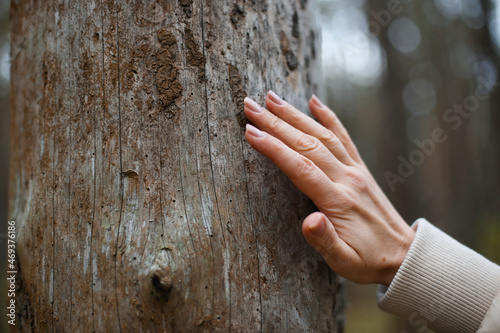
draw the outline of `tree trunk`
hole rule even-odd
[[[18,286],[16,297],[17,331],[111,332],[210,331],[340,331],[342,326],[339,279],[306,243],[301,234],[301,220],[313,210],[313,206],[278,169],[248,146],[244,138],[243,98],[248,95],[262,103],[267,89],[273,89],[305,111],[307,99],[318,87],[319,44],[313,1],[172,1],[41,1],[13,0],[11,9],[12,63],[12,132],[9,219],[16,221]]]

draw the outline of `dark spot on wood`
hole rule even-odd
[[[176,62],[177,55],[176,48],[177,45],[175,37],[172,32],[162,29],[157,32],[157,37],[162,47],[160,51],[156,54],[155,65],[156,69],[155,76],[155,82],[158,90],[159,100],[165,112],[170,111],[174,115],[172,111],[172,105],[175,105],[175,100],[183,94],[183,88],[178,78],[179,72]],[[173,116],[169,118],[170,120]]]
[[[246,14],[244,10],[240,7],[240,5],[235,3],[230,13],[230,20],[234,28],[237,29],[238,27],[238,23],[241,21],[239,20],[243,20]]]
[[[300,34],[299,27],[299,20],[298,16],[297,11],[294,11],[294,13],[292,17],[292,36],[296,38],[299,38]]]
[[[280,34],[280,48],[282,53],[285,57],[287,65],[290,70],[294,70],[298,68],[299,63],[297,58],[294,53],[290,48],[290,43],[286,34],[282,31]]]
[[[156,24],[162,21],[162,20],[167,14],[171,12],[170,5],[170,1],[160,0],[147,1],[141,0],[136,0],[134,4],[133,9],[134,23],[140,27],[144,27]]]
[[[151,285],[153,289],[162,300],[168,301],[168,298],[173,286],[171,275],[166,273],[166,271],[158,270],[151,274],[150,281]]]
[[[205,57],[203,53],[198,49],[200,49],[199,45],[196,41],[191,30],[191,29],[185,27],[185,40],[186,46],[188,50],[187,55],[187,60],[188,64],[194,67],[199,67],[199,77],[200,81],[204,81],[204,73]]]
[[[310,45],[312,58],[314,59],[316,58],[316,54],[315,33],[312,29],[310,32],[310,37],[309,41]]]
[[[251,173],[255,172],[258,166],[258,160],[246,160],[245,162],[245,166],[248,172]]]
[[[179,112],[180,108],[175,104],[171,104],[171,105],[167,107],[164,111],[165,117],[170,120],[172,119],[177,123],[179,119]]]
[[[266,0],[252,0],[252,5],[255,11],[258,12],[263,12],[263,13],[267,12],[268,8],[268,5]]]
[[[138,179],[139,177],[138,173],[136,171],[132,170],[127,170],[123,172],[122,171],[121,176],[124,178],[129,178]]]
[[[192,17],[192,8],[193,0],[179,0],[179,4],[187,17],[190,18]]]
[[[109,10],[110,11],[116,13],[117,13],[121,11],[121,6],[115,2],[113,1],[107,1],[106,3]],[[144,2],[142,1],[137,1],[140,2]]]
[[[307,0],[300,0],[300,6],[302,10],[305,10],[306,8]]]
[[[88,54],[86,51],[82,53],[82,58],[79,63],[79,67],[82,72],[82,75],[86,78],[91,78],[92,76],[92,69],[90,64],[91,60],[89,60]]]
[[[247,119],[244,113],[244,99],[247,95],[242,86],[242,80],[238,69],[235,65],[228,64],[228,69],[229,83],[232,93],[232,97],[233,101],[236,105],[237,109],[237,120],[240,127],[244,128],[247,122]]]
[[[199,327],[199,329],[208,329],[212,327],[212,321],[210,319],[204,318],[206,319],[203,319],[197,323],[196,324],[197,327]]]
[[[214,33],[212,29],[210,29],[207,31],[207,35],[204,41],[204,46],[206,50],[212,47],[212,42],[216,40],[217,38],[217,37]]]
[[[158,40],[160,43],[162,47],[164,47],[168,48],[176,44],[176,39],[173,33],[165,28],[158,30],[157,35]]]

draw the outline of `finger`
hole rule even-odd
[[[245,100],[245,113],[248,119],[259,128],[274,136],[288,146],[312,161],[316,165],[332,180],[338,179],[343,176],[342,170],[346,167],[316,138],[304,133],[293,127],[247,97]]]
[[[302,229],[304,236],[310,245],[314,247],[322,256],[331,268],[341,274],[342,274],[347,265],[356,261],[359,260],[355,251],[343,240],[338,235],[333,225],[323,213],[319,212],[316,212],[309,215],[304,221],[302,225]]]
[[[325,127],[332,131],[340,140],[351,158],[355,161],[359,163],[363,163],[361,158],[358,152],[356,147],[352,141],[347,131],[334,112],[323,104],[314,94],[309,101],[309,106],[312,113],[315,118]]]
[[[313,200],[318,207],[324,207],[331,204],[331,196],[339,195],[336,185],[310,160],[293,150],[276,138],[247,123],[245,136],[250,145],[257,151],[270,159],[278,168],[282,170],[299,189],[306,195]]]
[[[269,91],[266,100],[266,105],[271,112],[292,126],[305,133],[315,137],[321,141],[337,158],[341,162],[348,165],[352,165],[353,163],[348,153],[343,146],[341,141],[334,133],[323,126],[310,117],[301,112],[291,105],[285,102],[272,91]]]

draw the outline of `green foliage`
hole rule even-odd
[[[500,214],[489,214],[481,219],[479,223],[480,225],[477,242],[479,251],[482,254],[492,261],[500,265]]]

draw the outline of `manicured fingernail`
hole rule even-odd
[[[261,107],[254,101],[250,98],[249,97],[245,97],[244,102],[246,107],[251,111],[257,113],[262,113],[263,111],[262,107]]]
[[[325,105],[321,102],[317,96],[313,94],[312,96],[312,100],[314,104],[317,104],[315,105],[321,108],[325,108]]]
[[[274,103],[278,105],[285,105],[285,102],[275,93],[271,90],[268,93],[268,98]]]
[[[255,127],[249,124],[246,124],[246,131],[251,135],[255,137],[263,137],[264,135],[264,133]]]

